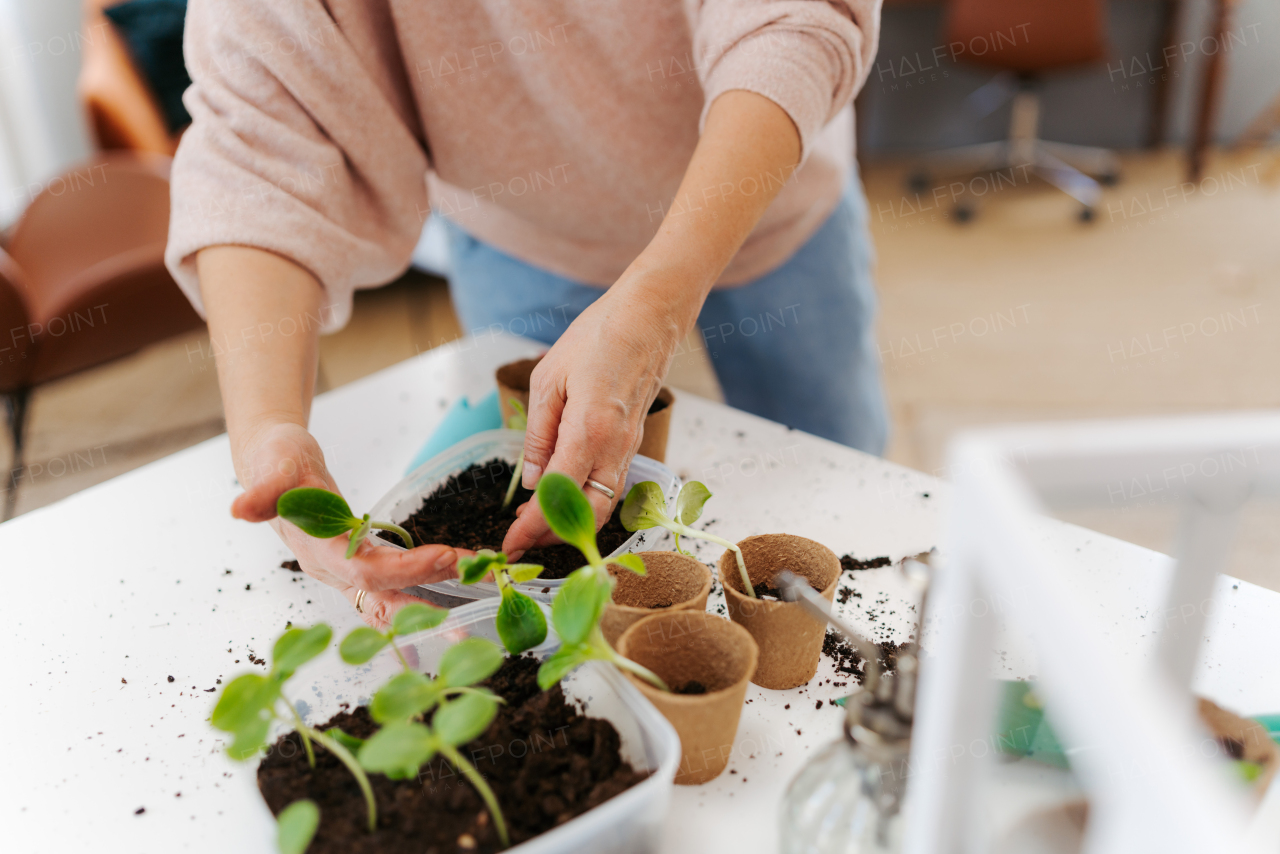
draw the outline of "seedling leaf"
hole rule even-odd
[[[233,742],[228,748],[228,754],[234,759],[243,761],[255,755],[265,747],[266,738],[271,722],[270,717],[262,717],[237,730],[234,735]]]
[[[357,752],[365,742],[365,740],[349,734],[337,727],[332,727],[325,731],[325,734],[353,753]]]
[[[282,494],[277,502],[277,514],[298,527],[311,536],[324,539],[335,537],[360,525],[362,520],[355,518],[348,504],[341,496],[327,490],[316,488],[294,488]]]
[[[544,691],[548,690],[578,666],[588,660],[589,656],[587,648],[582,645],[565,646],[545,660],[538,670],[537,679],[540,689]]]
[[[370,714],[378,723],[385,724],[407,721],[421,714],[436,704],[440,696],[440,688],[421,674],[411,671],[405,671],[400,673],[387,682],[374,696],[369,706]]]
[[[523,431],[527,429],[527,416],[525,408],[517,398],[509,398],[508,403],[514,411],[514,414],[509,417],[506,425],[510,429]]]
[[[406,606],[396,613],[392,622],[392,627],[395,634],[402,636],[434,628],[442,623],[448,615],[448,610],[435,607],[421,603],[414,603]]]
[[[690,481],[682,487],[677,498],[675,519],[683,525],[692,525],[701,515],[703,507],[712,494],[703,483],[696,481]]]
[[[214,709],[210,721],[215,728],[234,733],[257,725],[259,721],[269,719],[268,711],[278,696],[278,683],[262,675],[251,673],[236,677],[224,688]]]
[[[508,652],[517,655],[542,643],[547,636],[547,626],[545,617],[540,607],[528,596],[507,586],[502,593],[502,599],[495,620],[497,632]]]
[[[639,575],[643,576],[647,574],[647,569],[643,561],[638,555],[631,553],[627,553],[613,557],[607,559],[608,563],[620,565]]]
[[[584,643],[592,629],[597,623],[611,595],[610,579],[598,573],[588,566],[571,573],[552,603],[552,615],[555,628],[563,643],[570,645]]]
[[[311,842],[318,827],[320,815],[317,805],[309,799],[303,799],[292,803],[278,814],[277,821],[277,841],[280,854],[303,854]]]
[[[415,722],[397,722],[385,725],[360,748],[358,755],[359,763],[367,770],[383,774],[392,779],[407,779],[416,775],[420,767],[434,756],[437,748],[437,740],[426,726]]]
[[[541,565],[517,563],[508,565],[506,569],[512,581],[518,583],[522,583],[531,581],[539,576],[544,569]]]
[[[634,485],[625,498],[620,515],[621,524],[629,531],[636,531],[661,525],[667,521],[665,500],[661,488],[654,481],[644,481]]]
[[[432,723],[436,734],[441,741],[451,746],[463,745],[482,734],[487,729],[497,710],[497,703],[491,695],[480,693],[468,693],[442,704],[435,714]]]
[[[591,564],[600,560],[595,538],[596,531],[594,514],[589,501],[576,483],[564,474],[557,472],[549,472],[540,479],[536,492],[539,504],[550,529],[565,542],[578,548]]]
[[[286,631],[277,641],[273,650],[273,669],[287,679],[301,666],[324,651],[332,639],[332,631],[328,625],[318,624],[307,629],[296,628]]]
[[[354,665],[359,665],[367,662],[391,641],[387,636],[369,627],[360,627],[352,631],[341,643],[339,649],[340,656],[344,662]]]
[[[489,549],[480,549],[473,557],[464,556],[459,558],[457,566],[461,583],[465,585],[473,584],[481,580],[495,565],[500,566],[505,565],[505,555]]]
[[[461,641],[446,650],[440,659],[438,683],[444,687],[464,687],[472,685],[492,675],[501,666],[504,656],[500,648],[486,639],[473,637]]]
[[[355,554],[360,544],[367,536],[371,528],[370,515],[366,513],[350,536],[348,547],[345,554],[346,559],[351,559]]]

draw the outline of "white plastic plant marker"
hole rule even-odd
[[[997,684],[989,677],[998,611],[1032,647],[1037,660],[1037,687],[1091,805],[1083,849],[1090,854],[1277,851],[1275,838],[1261,846],[1248,834],[1251,808],[1244,793],[1196,748],[1207,739],[1195,718],[1190,685],[1218,571],[1223,568],[1240,506],[1251,496],[1280,494],[1280,414],[1259,413],[1015,427],[965,433],[952,443],[950,461],[956,490],[944,531],[943,562],[930,595],[926,644],[933,654],[923,666],[911,763],[914,780],[905,850],[911,854],[953,854],[986,849],[976,803],[980,774],[991,760],[963,747],[989,738]],[[1050,555],[1038,536],[1045,507],[1103,503],[1134,485],[1176,487],[1182,499],[1177,563],[1168,584],[1156,655],[1142,664],[1118,664],[1103,643],[1105,632],[1069,582],[1071,565]],[[989,607],[1004,595],[1006,608]]]

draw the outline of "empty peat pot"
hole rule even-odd
[[[722,773],[731,755],[748,683],[757,663],[759,649],[749,633],[740,626],[704,611],[683,610],[655,613],[632,624],[619,638],[618,653],[652,670],[676,692],[701,689],[702,693],[666,693],[628,673],[628,678],[650,700],[675,728],[681,743],[682,759],[673,782],[684,785],[703,784]]]
[[[743,590],[741,574],[733,551],[726,550],[719,560],[719,576],[724,589],[730,618],[750,632],[759,647],[759,663],[751,682],[769,689],[789,689],[806,684],[816,673],[826,629],[826,624],[807,613],[799,603],[750,598]],[[737,544],[741,550],[749,578],[754,587],[764,583],[773,588],[776,575],[785,569],[805,579],[828,601],[832,601],[841,570],[839,559],[831,550],[813,540],[786,534],[767,534],[748,537]]]
[[[675,400],[674,394],[668,387],[662,386],[644,421],[643,439],[637,453],[664,463],[670,425],[671,413]],[[527,410],[528,406],[531,374],[540,360],[540,356],[536,358],[518,360],[499,367],[495,373],[499,394],[499,402],[504,426],[514,412],[509,403],[510,398],[516,398]]]
[[[668,551],[638,552],[648,574],[641,576],[623,567],[610,566],[610,571],[616,582],[611,602],[607,606],[600,623],[603,634],[610,644],[616,646],[617,640],[628,627],[637,621],[660,611],[705,611],[713,577],[705,565],[690,556]]]

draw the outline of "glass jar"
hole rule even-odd
[[[901,803],[906,784],[907,751],[887,745],[862,745],[847,734],[812,757],[788,787],[782,803],[780,850],[785,854],[868,854],[872,852],[896,852],[900,850],[902,828]]]

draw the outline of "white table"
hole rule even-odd
[[[273,852],[269,814],[242,778],[250,770],[227,759],[207,722],[217,681],[249,669],[248,654],[264,656],[286,623],[329,622],[339,636],[359,622],[347,603],[312,580],[277,568],[287,554],[269,527],[232,521],[227,508],[237,491],[224,435],[0,526],[1,612],[5,647],[4,770],[0,778],[0,848],[6,851]],[[921,474],[685,394],[674,411],[668,462],[684,477],[703,479],[715,494],[705,514],[713,530],[733,541],[754,533],[787,532],[818,539],[842,555],[903,557],[935,546],[946,485]],[[354,509],[366,508],[402,476],[402,469],[457,395],[487,392],[495,365],[533,352],[529,343],[498,337],[463,340],[323,396],[315,404],[313,428]],[[751,687],[729,772],[706,786],[675,789],[665,852],[776,851],[778,802],[788,781],[812,752],[838,736],[840,713],[825,702],[843,693],[823,683],[834,674],[827,659],[810,687],[779,693]],[[1197,689],[1241,713],[1280,711],[1280,683],[1267,653],[1280,645],[1280,595],[1224,576]],[[1119,655],[1142,655],[1151,646],[1168,558],[1063,523],[1045,523],[1044,546],[1077,555],[1080,585],[1094,600]],[[902,640],[913,618],[893,568],[855,574],[862,597],[844,609],[854,623]],[[1012,639],[1002,672],[1020,676],[1035,673]],[[868,606],[883,612],[874,627],[865,615]]]

